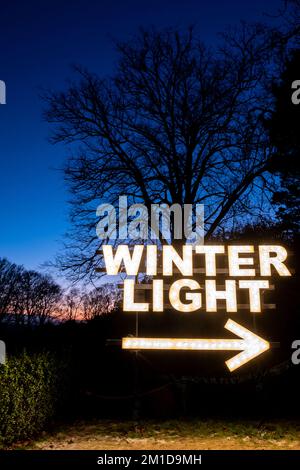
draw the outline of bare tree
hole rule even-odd
[[[78,288],[71,288],[63,297],[62,301],[61,310],[61,317],[65,320],[69,321],[78,319],[82,319],[82,294]]]
[[[54,318],[55,314],[59,312],[59,303],[61,299],[61,287],[48,275],[44,275],[35,271],[29,270],[31,271],[24,271],[22,276],[21,287],[19,294],[19,315],[22,314],[25,319],[27,324],[39,324],[41,325],[47,322],[50,318]]]
[[[91,320],[100,316],[110,313],[115,310],[120,299],[119,294],[115,286],[107,284],[96,288],[89,292],[83,295],[82,300],[83,312],[83,316],[85,320]]]
[[[201,203],[205,204],[206,237],[210,236],[223,227],[257,218],[269,208],[271,179],[268,173],[271,151],[268,137],[262,122],[272,103],[269,81],[276,68],[279,58],[285,55],[288,44],[295,36],[298,26],[287,29],[272,29],[260,24],[250,25],[244,24],[223,34],[220,46],[214,49],[206,47],[196,36],[192,28],[184,33],[173,30],[155,31],[142,31],[131,41],[118,45],[119,63],[114,76],[104,79],[81,68],[77,68],[79,79],[64,92],[51,92],[46,96],[47,104],[46,119],[56,125],[52,142],[63,142],[71,145],[73,156],[69,159],[65,173],[72,195],[72,219],[73,225],[67,254],[61,261],[62,269],[71,269],[76,278],[92,272],[101,259],[94,254],[99,245],[95,232],[95,209],[101,201],[116,203],[120,194],[130,195],[132,202],[142,202],[149,206],[153,203]]]
[[[62,292],[60,287],[51,277],[32,270],[26,270],[21,266],[12,263],[3,257],[0,261],[0,321],[4,319],[7,321],[10,320],[16,323],[23,324],[43,324],[58,313]]]
[[[10,262],[6,258],[1,258],[0,261],[0,321],[8,317],[6,316],[12,312],[16,312],[18,303],[21,281],[24,270],[22,267]]]

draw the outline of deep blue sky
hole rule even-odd
[[[51,145],[47,140],[50,126],[41,119],[43,105],[39,97],[40,87],[60,89],[64,87],[66,78],[73,76],[69,66],[75,63],[84,65],[101,74],[111,74],[116,57],[111,38],[125,39],[140,26],[154,25],[159,27],[172,26],[184,26],[196,23],[199,34],[209,42],[213,42],[216,34],[228,24],[235,24],[241,19],[261,21],[263,12],[272,12],[280,4],[280,0],[124,0],[10,0],[0,4],[0,80],[5,80],[7,88],[7,104],[0,106],[0,208],[1,212],[0,255],[27,267],[36,269],[46,260],[53,258],[59,246],[63,233],[67,230],[68,196],[65,189],[62,174],[56,169],[61,167],[67,152],[65,147]]]

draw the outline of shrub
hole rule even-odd
[[[59,401],[59,384],[62,377],[63,369],[61,363],[57,363],[56,357],[48,353],[43,353],[31,355],[24,352],[20,355],[15,357],[10,357],[5,365],[0,366],[0,444],[5,445],[9,444],[17,440],[29,438],[41,430],[54,415]]]

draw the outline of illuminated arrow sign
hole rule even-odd
[[[270,347],[269,343],[246,328],[230,319],[226,323],[224,327],[231,332],[243,339],[200,339],[164,338],[141,338],[127,337],[122,339],[122,349],[164,350],[185,350],[230,351],[241,351],[241,352],[225,362],[231,372],[235,370],[269,349]]]

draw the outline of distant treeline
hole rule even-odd
[[[103,285],[97,288],[87,291],[78,288],[64,289],[55,281],[51,275],[42,273],[32,270],[27,270],[22,266],[12,263],[5,258],[0,258],[0,322],[12,322],[16,324],[27,325],[42,325],[50,321],[83,320],[89,320],[105,313],[109,313],[115,306],[118,296],[115,288],[111,285]]]

